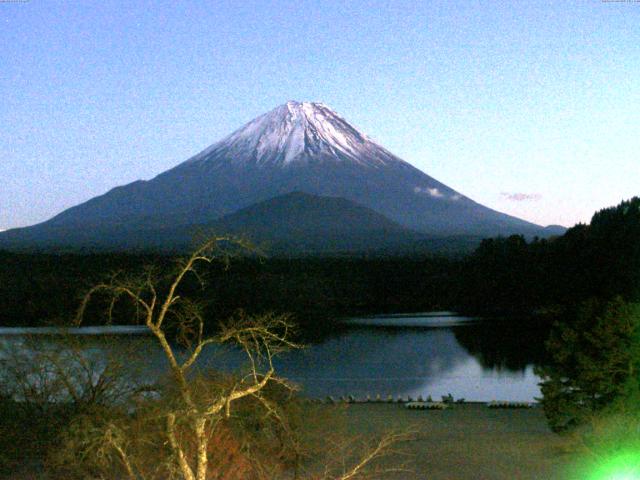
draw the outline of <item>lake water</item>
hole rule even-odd
[[[540,396],[539,379],[533,371],[541,345],[541,336],[520,326],[513,326],[518,322],[499,323],[456,315],[450,312],[432,312],[423,314],[362,317],[348,320],[349,328],[302,350],[289,352],[276,359],[276,369],[280,375],[300,385],[304,394],[321,399],[329,395],[336,397],[351,395],[363,398],[367,396],[425,398],[429,395],[436,399],[448,394],[471,401],[507,400],[512,401],[531,401]],[[119,358],[129,358],[133,352],[143,353],[143,368],[140,374],[147,380],[165,371],[165,359],[153,338],[138,334],[144,331],[133,327],[113,327],[76,331],[83,350],[95,357],[104,356],[106,351]],[[52,329],[6,329],[0,329],[0,344],[16,346],[26,344],[27,334],[32,334],[29,341],[39,349],[58,341]],[[236,369],[243,361],[242,353],[229,349],[211,348],[203,354],[200,366],[228,370]],[[121,334],[104,336],[104,333]]]

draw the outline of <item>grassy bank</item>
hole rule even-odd
[[[395,429],[416,429],[416,438],[405,445],[411,457],[415,472],[411,476],[404,472],[386,474],[385,478],[391,479],[460,480],[518,480],[565,479],[563,472],[573,461],[573,457],[563,451],[563,439],[549,430],[541,408],[525,409],[490,409],[481,404],[460,404],[443,411],[433,411],[409,410],[397,404],[359,404],[346,407],[345,414],[351,433],[368,437],[382,433],[391,426]]]

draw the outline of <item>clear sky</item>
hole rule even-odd
[[[488,206],[540,224],[588,222],[594,211],[640,193],[640,1],[587,0],[523,1],[353,1],[161,1],[67,1],[31,0],[23,2],[0,1],[0,229],[34,224],[118,185],[152,177],[191,156],[257,116],[289,100],[322,101],[388,149],[445,184]]]

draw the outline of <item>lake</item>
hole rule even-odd
[[[346,321],[348,328],[301,350],[285,353],[275,363],[278,374],[300,385],[304,394],[318,398],[348,396],[362,397],[370,396],[414,398],[432,396],[434,400],[448,394],[471,401],[509,400],[529,402],[540,396],[539,381],[533,370],[535,364],[541,361],[543,334],[527,327],[525,322],[484,320],[460,316],[450,312],[431,312],[419,314],[387,315],[353,318]],[[140,375],[146,379],[158,376],[165,368],[165,360],[157,344],[138,327],[87,327],[74,332],[84,351],[95,359],[105,357],[107,353],[122,358],[132,357],[132,352],[142,353],[144,359]],[[59,341],[55,329],[3,328],[0,332],[0,344],[14,346],[27,345],[27,337],[37,349],[50,347]],[[203,353],[199,366],[228,370],[236,369],[243,361],[241,352],[214,347]]]

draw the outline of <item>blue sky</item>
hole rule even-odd
[[[118,185],[149,178],[181,162],[258,115],[288,100],[322,101],[401,158],[480,203],[540,224],[558,223],[568,226],[589,220],[594,211],[640,193],[640,3],[592,0],[522,1],[271,1],[60,1],[0,2],[0,229],[34,224]]]

